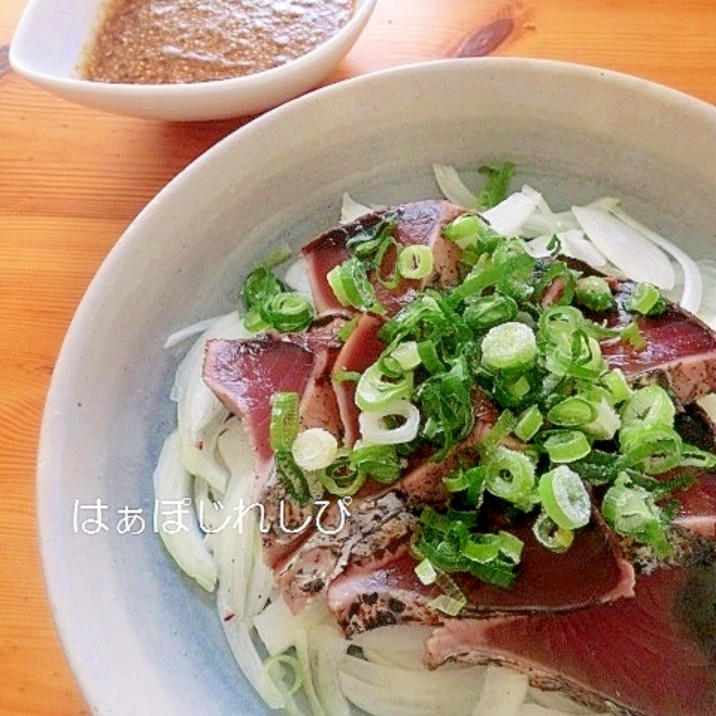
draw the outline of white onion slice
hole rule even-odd
[[[198,321],[190,325],[173,332],[165,341],[164,348],[169,349],[189,339],[197,336],[204,332],[219,320],[223,316],[217,316]]]
[[[346,656],[339,663],[339,678],[344,693],[356,706],[375,716],[434,716],[438,714],[450,714],[454,716],[469,716],[472,705],[477,699],[483,685],[484,667],[428,670],[409,670],[378,665],[352,656]]]
[[[446,199],[460,207],[467,209],[474,209],[476,205],[476,200],[475,196],[464,183],[460,177],[457,171],[453,166],[435,163],[433,166],[434,175],[438,186]]]
[[[165,440],[153,476],[154,494],[157,502],[156,513],[156,528],[165,547],[181,569],[207,591],[213,591],[218,577],[217,567],[213,558],[205,546],[204,536],[199,527],[195,514],[188,508],[192,503],[192,478],[183,465],[181,459],[181,446],[178,431],[174,430]]]
[[[513,237],[518,235],[522,227],[535,210],[539,202],[539,195],[535,192],[528,195],[522,192],[515,192],[507,197],[500,203],[480,214],[498,234],[508,237]]]
[[[626,224],[604,208],[592,205],[572,207],[572,211],[587,236],[604,256],[633,281],[650,283],[666,291],[674,286],[675,278],[673,266],[663,250],[652,243],[640,232]]]
[[[288,286],[298,293],[303,296],[313,305],[313,296],[310,278],[307,266],[307,259],[304,257],[300,257],[289,265],[284,276],[284,280]]]
[[[505,667],[489,665],[486,672],[484,686],[477,703],[471,712],[471,716],[517,716],[520,708],[524,702],[529,686],[529,679],[527,675]]]
[[[595,268],[601,268],[607,265],[607,260],[603,254],[598,249],[595,244],[584,237],[584,233],[579,229],[573,229],[559,233],[558,237],[562,243],[562,253],[568,256],[582,261]]]
[[[684,275],[684,285],[680,304],[684,309],[694,313],[698,312],[702,300],[703,282],[703,277],[696,262],[686,253],[673,243],[642,224],[625,212],[619,206],[614,206],[611,211],[619,219],[632,228],[641,233],[649,240],[671,255],[681,267]]]
[[[202,373],[205,341],[210,338],[243,338],[249,335],[237,313],[233,312],[217,319],[193,345],[181,362],[177,370],[172,395],[177,403],[177,421],[181,442],[182,460],[187,471],[203,478],[218,492],[225,492],[229,473],[216,451],[217,440],[230,413],[204,382]]]
[[[350,223],[361,217],[374,211],[374,207],[360,203],[354,200],[347,192],[343,194],[342,201],[340,220],[341,223]]]
[[[374,444],[396,444],[409,442],[415,438],[419,429],[420,414],[417,408],[407,400],[397,400],[384,409],[376,411],[362,411],[359,416],[359,426],[362,437],[366,442]],[[405,419],[402,424],[394,428],[388,428],[385,424],[385,418],[390,416],[397,416]]]

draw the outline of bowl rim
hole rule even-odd
[[[695,116],[706,125],[716,127],[716,107],[682,91],[624,73],[576,63],[532,58],[493,57],[440,60],[419,63],[383,70],[333,84],[293,100],[240,127],[210,148],[169,181],[127,227],[98,269],[78,305],[61,346],[48,391],[42,418],[38,448],[36,495],[36,515],[41,562],[52,613],[66,656],[82,692],[90,705],[102,703],[101,685],[88,682],[82,675],[82,665],[86,660],[82,652],[82,639],[68,631],[72,607],[59,601],[52,575],[61,567],[55,541],[41,527],[48,522],[53,503],[48,492],[53,481],[57,479],[57,464],[50,459],[57,447],[51,443],[65,399],[60,387],[76,360],[76,345],[83,338],[82,333],[93,319],[93,302],[102,290],[102,284],[109,275],[123,267],[136,250],[141,249],[141,232],[147,221],[168,202],[178,189],[201,179],[212,163],[234,145],[251,141],[264,132],[264,128],[300,115],[303,109],[358,91],[369,91],[372,86],[390,82],[396,82],[425,73],[446,72],[451,67],[474,67],[476,71],[493,68],[502,71],[567,72],[593,83],[605,82],[613,84],[623,92],[637,91],[658,98],[662,103],[677,106]]]

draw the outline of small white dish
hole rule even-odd
[[[77,70],[86,47],[97,28],[99,12],[104,0],[30,0],[19,22],[10,47],[9,58],[12,68],[23,77],[53,93],[75,103],[119,114],[172,121],[212,120],[259,113],[309,91],[324,80],[355,44],[371,15],[377,0],[355,0],[354,16],[338,33],[312,51],[283,65],[252,75],[223,80],[195,83],[150,85],[94,82],[80,78]]]
[[[153,501],[152,474],[163,439],[174,428],[171,382],[184,345],[165,351],[164,340],[177,329],[236,308],[242,277],[271,249],[290,241],[296,247],[338,221],[343,191],[362,202],[394,203],[439,194],[432,172],[432,162],[451,164],[464,171],[508,159],[517,165],[516,187],[524,180],[541,189],[552,207],[567,207],[609,192],[621,198],[626,211],[669,237],[696,258],[713,255],[716,194],[716,108],[667,88],[608,71],[548,61],[495,58],[442,61],[374,74],[318,90],[265,114],[217,144],[165,187],[121,237],[95,277],[74,318],[57,362],[42,424],[37,487],[39,539],[49,595],[67,656],[92,712],[103,716],[141,714],[264,716],[269,711],[244,679],[225,641],[214,599],[181,574],[152,528]],[[128,510],[141,510],[146,523],[134,533],[120,530]]]

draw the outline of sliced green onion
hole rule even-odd
[[[510,502],[522,509],[527,510],[532,506],[532,493],[535,483],[535,468],[530,459],[523,453],[500,446],[498,446],[490,456],[486,465],[486,476],[485,487],[492,494]]]
[[[488,458],[491,454],[510,433],[514,430],[516,423],[516,419],[513,413],[509,410],[504,410],[498,417],[496,421],[484,438],[479,448],[480,452],[484,458]]]
[[[471,249],[478,253],[491,253],[499,242],[505,240],[502,236],[490,228],[488,224],[479,216],[475,214],[466,213],[459,216],[443,228],[443,236],[456,244],[463,250]]]
[[[544,442],[543,446],[551,461],[555,463],[569,463],[582,458],[589,454],[591,447],[587,438],[583,432],[575,430],[565,430],[550,434]]]
[[[317,471],[315,474],[317,480],[330,494],[342,497],[355,495],[365,483],[367,479],[367,474],[355,471],[339,477],[331,473],[330,469]]]
[[[356,386],[355,401],[357,406],[364,411],[371,411],[382,410],[388,405],[398,400],[409,398],[413,390],[413,373],[409,371],[396,378],[389,378],[381,368],[380,363],[376,362],[367,368],[362,374]]]
[[[278,475],[290,496],[301,505],[306,504],[310,498],[310,490],[306,476],[301,468],[297,465],[290,452],[286,450],[280,450],[275,452],[274,456],[276,469]]]
[[[547,414],[547,419],[553,424],[562,427],[578,427],[591,422],[597,418],[597,409],[591,402],[583,397],[577,395],[568,397],[551,407]]]
[[[627,342],[638,352],[643,350],[647,347],[648,343],[646,339],[641,332],[636,321],[632,321],[625,327],[621,330],[619,335],[621,340]]]
[[[634,391],[622,407],[621,414],[622,423],[626,429],[633,426],[654,425],[659,424],[673,427],[676,411],[673,401],[665,389],[657,385],[648,385]]]
[[[494,560],[499,556],[499,545],[497,540],[489,539],[491,537],[496,537],[496,535],[482,535],[475,539],[470,539],[465,546],[463,550],[463,555],[471,561],[485,564]]]
[[[609,525],[619,534],[631,537],[651,546],[658,557],[666,557],[672,552],[666,536],[662,519],[662,514],[653,497],[646,489],[632,483],[625,474],[620,474],[614,485],[606,491],[602,504],[602,514]]]
[[[588,276],[580,278],[576,281],[575,290],[576,299],[580,304],[593,311],[601,313],[616,308],[616,301],[611,291],[609,284],[603,277],[597,276]]]
[[[656,424],[647,424],[640,426],[635,426],[621,433],[620,441],[624,464],[630,467],[638,467],[648,474],[660,474],[676,467],[680,464],[683,447],[683,441],[679,434],[672,428],[666,425]]]
[[[442,478],[443,485],[449,492],[453,493],[462,491],[468,488],[469,484],[470,484],[467,472],[466,470],[458,470],[455,472]]]
[[[394,446],[390,444],[379,444],[377,445],[361,445],[353,449],[348,456],[349,467],[359,473],[367,476],[377,482],[388,484],[393,482],[399,478],[402,472],[402,464]]]
[[[519,375],[515,380],[514,374],[507,372],[503,372],[495,377],[493,388],[493,395],[497,403],[506,408],[518,409],[522,408],[525,404],[532,391],[532,385],[526,374]]]
[[[645,283],[638,283],[623,305],[628,311],[650,316],[659,315],[666,309],[666,304],[659,291],[656,287],[651,284]]]
[[[516,565],[520,562],[524,544],[518,537],[506,531],[500,531],[496,533],[479,535],[468,540],[463,549],[463,554],[467,559],[484,564],[491,562],[501,557]]]
[[[572,360],[568,368],[568,374],[575,377],[591,380],[597,379],[604,371],[606,367],[606,362],[602,355],[600,346],[597,340],[593,337],[580,330],[575,332],[572,337],[572,344],[571,348]]]
[[[298,433],[291,447],[291,453],[297,465],[304,470],[313,471],[327,468],[335,459],[338,452],[338,444],[335,436],[323,428],[313,427]]]
[[[631,396],[632,390],[627,381],[622,371],[618,367],[604,372],[600,377],[600,382],[609,392],[612,398],[612,404],[616,405],[625,401]]]
[[[518,314],[518,306],[513,298],[499,294],[488,295],[474,298],[468,302],[463,313],[463,318],[467,325],[474,330],[479,332],[486,331],[495,326],[515,319]]]
[[[432,459],[439,460],[450,447],[468,434],[474,425],[475,414],[469,382],[455,366],[450,372],[433,376],[424,381],[416,393],[425,422],[424,433],[428,438],[442,443],[442,448]]]
[[[465,559],[465,571],[485,582],[491,584],[504,588],[511,588],[516,580],[516,565],[509,560],[497,558],[488,562],[478,562]]]
[[[462,596],[458,598],[445,594],[441,594],[430,601],[427,606],[431,609],[439,611],[449,616],[457,616],[467,603],[466,597]]]
[[[696,467],[700,469],[709,470],[716,467],[716,455],[709,451],[698,448],[692,445],[683,445],[681,464],[683,466]]]
[[[527,442],[533,438],[541,428],[544,422],[543,416],[539,409],[536,405],[532,405],[525,410],[518,418],[513,431],[516,437],[522,441]]]
[[[301,667],[298,658],[285,653],[273,655],[266,659],[263,665],[264,671],[268,678],[274,683],[281,686],[281,691],[285,689],[286,695],[292,695],[298,692],[303,683],[303,676]]]
[[[409,371],[415,369],[421,362],[421,357],[418,349],[418,345],[416,341],[411,340],[398,343],[390,352],[388,357],[395,360],[402,371]]]
[[[417,343],[417,349],[420,361],[431,374],[438,373],[445,369],[441,360],[435,343],[431,340],[425,340]]]
[[[272,296],[287,290],[287,286],[279,279],[275,275],[270,269],[265,266],[260,266],[249,273],[243,284],[241,295],[247,309],[251,309],[259,307],[263,302]]]
[[[409,443],[417,436],[420,422],[420,414],[417,408],[407,400],[399,399],[388,404],[380,410],[365,411],[359,414],[359,427],[363,439],[370,443],[379,445]],[[394,426],[388,423],[395,422]]]
[[[511,297],[516,300],[523,300],[530,297],[534,291],[533,283],[534,279],[533,273],[536,263],[534,258],[527,252],[523,241],[519,239],[511,239],[505,241],[497,246],[492,256],[494,266],[498,273],[496,284],[497,289],[503,294]]]
[[[520,561],[524,547],[524,543],[521,539],[509,532],[502,530],[498,532],[499,542],[499,548],[502,555],[510,561],[517,565]]]
[[[499,168],[494,168],[486,165],[479,167],[478,172],[486,177],[486,182],[476,197],[475,204],[477,211],[485,211],[497,205],[506,198],[515,168],[514,164],[510,162],[504,162]]]
[[[422,584],[428,586],[432,584],[437,580],[438,574],[429,559],[426,558],[419,562],[414,569],[416,575]]]
[[[276,392],[271,399],[271,408],[269,430],[269,440],[271,449],[275,451],[289,451],[299,431],[299,407],[300,399],[297,392]]]
[[[538,351],[535,335],[531,328],[523,323],[513,321],[496,326],[489,330],[482,342],[482,362],[489,369],[498,371],[503,370],[523,371],[531,366],[537,357]]]
[[[554,261],[540,278],[536,285],[535,290],[536,297],[543,302],[549,296],[548,305],[568,305],[572,302],[575,292],[575,278],[574,273],[562,261]],[[552,295],[549,295],[547,290],[553,285],[558,286],[560,290]],[[555,254],[557,253],[559,245],[559,241],[557,237],[553,237],[548,246],[548,250],[553,242],[558,245],[555,248]]]
[[[462,301],[472,298],[479,297],[486,289],[495,285],[499,279],[500,273],[499,269],[493,265],[489,259],[485,262],[480,262],[475,265],[459,285],[454,288],[450,294],[450,300],[452,305],[457,305]]]
[[[361,260],[355,257],[351,257],[329,271],[326,277],[329,284],[339,302],[344,306],[380,314],[384,313],[385,309],[377,299],[374,288],[369,279],[364,265]]]
[[[272,296],[261,304],[259,310],[261,317],[270,325],[280,332],[299,332],[305,330],[312,323],[314,316],[312,307],[306,297],[296,292],[282,292]]]
[[[582,430],[595,438],[599,440],[612,440],[621,426],[621,419],[615,408],[604,398],[595,403],[591,403],[596,407],[596,416],[594,420],[581,426]]]
[[[245,328],[250,332],[255,333],[263,331],[269,328],[269,324],[262,318],[260,313],[257,309],[253,309],[246,312],[243,320]]]
[[[399,253],[397,265],[398,271],[404,278],[416,280],[425,278],[432,273],[434,265],[434,257],[431,247],[420,244],[416,244],[403,247]]]
[[[585,329],[586,321],[580,310],[572,306],[556,306],[545,310],[539,319],[539,331],[540,337],[545,339],[552,343],[556,344],[563,343],[567,344],[571,343],[571,337],[576,331]]]
[[[574,532],[568,529],[564,529],[558,526],[545,512],[541,512],[536,519],[532,529],[535,537],[539,543],[551,551],[558,553],[565,553],[571,546],[574,539]]]
[[[591,500],[580,475],[565,465],[561,465],[556,468],[543,474],[540,478],[538,486],[538,492],[542,506],[547,515],[561,528],[565,530],[573,530],[584,526],[589,523],[591,512]]]

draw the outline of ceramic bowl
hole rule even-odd
[[[20,20],[11,44],[9,57],[12,68],[30,81],[72,102],[111,112],[140,117],[176,121],[209,120],[255,114],[298,96],[320,84],[349,51],[359,37],[373,10],[377,0],[356,0],[353,17],[336,35],[305,55],[280,66],[252,75],[225,80],[196,83],[148,85],[93,82],[80,78],[77,68],[97,26],[99,12],[104,0],[30,0]]]
[[[343,191],[360,201],[386,203],[438,195],[431,171],[432,162],[450,163],[464,170],[509,159],[518,167],[516,182],[529,181],[557,208],[609,194],[621,197],[628,212],[670,237],[697,258],[712,254],[716,239],[713,209],[716,203],[716,108],[675,91],[634,78],[592,68],[545,61],[495,58],[443,61],[378,73],[318,90],[261,116],[215,146],[167,185],[128,228],[97,273],[72,322],[56,366],[42,427],[37,490],[39,535],[47,585],[60,638],[93,714],[258,715],[268,712],[241,675],[227,647],[213,598],[181,575],[152,529],[152,473],[162,441],[175,424],[169,390],[183,348],[163,349],[168,334],[203,317],[217,315],[237,307],[237,288],[248,270],[275,245],[288,241],[297,245],[337,222]],[[147,527],[139,534],[121,534],[118,526],[125,509],[143,510]],[[102,506],[107,529],[90,530],[97,505]]]

